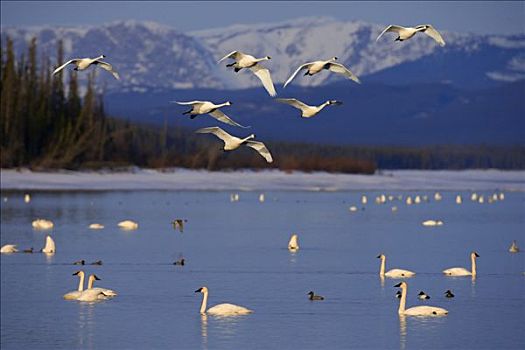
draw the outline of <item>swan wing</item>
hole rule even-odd
[[[119,74],[113,69],[112,65],[106,62],[98,60],[97,60],[93,63],[99,65],[100,67],[109,72],[118,80],[120,80]]]
[[[269,70],[265,68],[258,64],[255,65],[251,67],[250,66],[250,70],[258,77],[269,94],[269,95],[273,97],[276,96],[276,92]]]
[[[219,63],[228,58],[234,58],[236,60],[242,56],[242,53],[238,51],[232,51],[219,60],[217,63]]]
[[[440,33],[431,25],[427,25],[429,24],[425,25],[426,29],[422,32],[427,35],[433,39],[441,46],[445,46],[445,42]]]
[[[225,142],[226,142],[232,139],[232,136],[219,127],[208,127],[206,128],[202,128],[195,131],[195,133],[209,133],[213,134]]]
[[[311,106],[309,106],[302,102],[294,98],[277,98],[276,101],[290,105],[301,110],[307,109]]]
[[[409,271],[410,270],[396,269],[392,269],[385,273],[386,278],[387,277],[396,278],[401,278],[410,277],[415,275],[415,272]]]
[[[376,41],[377,42],[380,38],[381,37],[387,32],[394,32],[398,33],[405,28],[400,26],[394,25],[390,25],[386,27],[377,38]]]
[[[254,149],[261,155],[265,158],[268,163],[272,163],[273,159],[269,151],[264,144],[264,143],[258,141],[254,141],[248,140],[250,141],[246,141],[246,145]]]
[[[205,312],[212,315],[225,315],[223,316],[231,315],[235,315],[252,313],[253,311],[244,307],[232,304],[226,303],[222,304],[220,304],[212,307]]]
[[[446,275],[453,276],[469,276],[472,274],[471,271],[461,267],[454,267],[456,268],[451,268],[444,270],[443,269],[443,273]]]
[[[307,63],[306,63],[298,67],[296,71],[291,75],[285,83],[283,87],[285,88],[294,78],[298,73],[300,71],[303,69],[307,68],[313,63],[311,62]]]
[[[448,310],[442,308],[430,306],[416,306],[405,310],[404,314],[406,315],[417,316],[437,316],[444,315],[448,314]]]
[[[225,123],[233,126],[237,126],[243,128],[249,128],[249,126],[247,127],[241,125],[234,121],[218,109],[215,110],[209,113],[212,116],[218,120]]]
[[[53,75],[57,74],[59,72],[63,69],[68,65],[72,63],[74,63],[80,60],[81,59],[71,59],[59,67],[54,70],[52,74]]]
[[[340,63],[330,62],[329,65],[329,70],[336,73],[343,75],[357,83],[361,83],[360,82],[359,78],[348,69]]]

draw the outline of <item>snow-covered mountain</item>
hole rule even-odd
[[[258,56],[272,56],[271,60],[263,63],[271,70],[274,82],[283,82],[301,63],[336,56],[365,82],[370,81],[393,84],[448,82],[463,87],[488,87],[503,82],[509,82],[525,79],[525,35],[493,36],[453,33],[438,27],[448,44],[443,48],[425,35],[419,35],[406,42],[393,42],[393,36],[386,35],[377,42],[376,38],[384,26],[360,21],[340,21],[329,18],[302,18],[283,22],[255,25],[234,25],[230,27],[183,33],[171,27],[152,22],[128,21],[113,22],[103,26],[77,27],[2,28],[2,43],[8,34],[14,41],[17,52],[24,51],[31,37],[37,36],[39,51],[55,62],[57,39],[63,39],[65,46],[65,57],[85,57],[104,53],[123,78],[120,82],[114,81],[110,75],[101,72],[99,76],[106,84],[108,90],[131,91],[150,91],[156,88],[168,89],[201,88],[228,88],[235,89],[259,86],[260,82],[248,71],[242,71],[236,74],[228,70],[223,63],[217,66],[216,61],[230,51],[239,50]],[[324,72],[313,77],[298,76],[292,85],[317,86],[343,79],[335,75]]]

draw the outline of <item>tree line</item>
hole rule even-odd
[[[57,47],[57,61],[52,63],[44,54],[39,60],[36,38],[30,41],[26,52],[16,55],[11,40],[7,38],[1,43],[0,58],[0,160],[2,168],[27,167],[33,169],[89,169],[135,166],[155,168],[178,167],[215,170],[249,168],[255,169],[276,168],[283,170],[321,171],[372,174],[379,168],[453,169],[477,168],[525,169],[524,148],[460,147],[449,146],[420,148],[335,146],[278,142],[266,142],[276,161],[268,165],[263,158],[251,149],[242,147],[234,152],[222,152],[220,142],[213,138],[194,135],[191,131],[165,124],[161,127],[131,122],[106,115],[102,94],[97,92],[95,70],[88,71],[86,85],[81,89],[76,71],[71,70],[66,82],[62,71],[55,75],[51,74],[53,68],[64,63],[63,43],[59,41]]]

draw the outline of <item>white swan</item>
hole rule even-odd
[[[457,195],[456,198],[456,204],[462,204],[462,199],[461,195]]]
[[[118,223],[118,225],[121,229],[128,230],[134,230],[138,228],[138,223],[135,222],[130,220],[126,220]]]
[[[243,139],[230,135],[219,127],[210,127],[206,128],[201,128],[194,132],[199,133],[209,133],[213,134],[219,138],[224,142],[224,150],[229,151],[237,149],[240,145],[244,144],[249,147],[255,149],[259,154],[265,158],[268,163],[272,163],[273,159],[269,151],[263,143],[258,141],[251,141],[250,139],[256,138],[254,134],[252,134],[247,137]]]
[[[289,241],[288,245],[288,249],[291,251],[297,251],[299,248],[298,239],[298,235],[293,233]]]
[[[195,294],[199,292],[203,294],[202,305],[201,303],[200,313],[204,315],[205,314],[221,316],[231,316],[247,314],[252,313],[253,311],[244,307],[232,304],[226,303],[216,305],[206,310],[207,305],[208,293],[208,287],[202,287],[195,291]]]
[[[190,118],[193,119],[198,115],[207,114],[222,122],[233,126],[237,126],[243,128],[250,128],[241,125],[234,121],[222,112],[219,108],[232,105],[232,103],[228,101],[220,104],[215,104],[209,101],[196,101],[182,102],[172,101],[180,105],[191,105],[192,109],[183,113],[184,114],[190,114]]]
[[[50,229],[54,227],[54,223],[52,221],[43,219],[37,219],[32,222],[32,226],[34,229],[41,230],[46,230]]]
[[[306,63],[300,66],[288,79],[283,86],[286,87],[302,69],[306,69],[305,76],[308,75],[312,76],[320,72],[324,69],[330,70],[332,72],[340,74],[352,80],[357,83],[361,83],[360,82],[359,78],[343,65],[334,61],[338,60],[337,59],[337,56],[325,61],[315,61]]]
[[[471,271],[461,267],[450,268],[445,270],[443,270],[443,273],[448,276],[476,276],[476,258],[479,257],[478,253],[476,252],[472,252],[471,255]]]
[[[442,308],[429,306],[418,306],[407,309],[405,309],[406,301],[407,289],[408,287],[406,282],[400,282],[393,287],[400,287],[402,291],[400,301],[398,312],[399,315],[414,316],[439,316],[448,314],[447,310]]]
[[[308,118],[312,117],[316,115],[327,106],[332,105],[339,105],[343,103],[335,100],[328,100],[322,104],[318,106],[310,106],[294,98],[277,98],[276,101],[290,105],[300,110],[301,110],[301,116],[304,118]]]
[[[518,246],[517,245],[516,241],[514,240],[511,245],[509,249],[509,252],[514,253],[518,253],[520,250]]]
[[[381,259],[381,262],[379,275],[382,277],[397,278],[404,278],[411,277],[415,275],[415,272],[409,271],[410,270],[396,269],[392,269],[385,273],[386,261],[386,256],[383,254],[381,254],[376,257]]]
[[[19,251],[16,249],[17,245],[10,244],[6,244],[0,248],[0,253],[6,254],[15,253]]]
[[[98,223],[94,223],[89,225],[89,229],[92,229],[96,230],[100,229],[104,229],[104,225]]]
[[[84,289],[84,283],[85,275],[83,271],[78,271],[72,274],[73,276],[77,275],[79,277],[79,281],[78,288],[76,291],[69,292],[63,295],[64,300],[76,300],[81,294]]]
[[[439,220],[427,220],[421,223],[423,224],[421,225],[426,226],[441,226],[443,225],[443,221]]]
[[[107,56],[101,55],[94,58],[78,58],[72,59],[68,61],[61,66],[55,69],[52,74],[55,75],[63,69],[69,64],[73,64],[77,67],[74,68],[75,71],[82,71],[86,69],[92,65],[97,65],[109,72],[118,80],[120,79],[119,74],[113,69],[112,65],[108,63],[100,60]]]
[[[24,201],[25,203],[29,203],[31,200],[31,196],[29,194],[25,194],[24,197]]]
[[[44,248],[41,250],[42,252],[43,253],[51,255],[56,253],[56,249],[54,240],[50,237],[52,236],[47,235],[46,238],[46,242]]]
[[[272,59],[268,56],[261,58],[256,58],[253,56],[243,53],[239,51],[232,51],[217,62],[219,63],[227,58],[231,58],[236,61],[227,65],[227,67],[233,67],[235,72],[239,72],[242,68],[248,68],[259,78],[262,83],[264,87],[271,96],[276,96],[276,92],[274,86],[269,70],[260,65],[259,62]]]
[[[407,40],[411,38],[418,32],[422,32],[424,33],[433,39],[441,46],[445,46],[445,42],[440,33],[431,25],[427,24],[425,25],[419,25],[415,27],[404,27],[396,25],[390,25],[383,30],[376,40],[377,42],[384,33],[389,32],[394,32],[398,34],[398,36],[394,41],[402,41]]]
[[[93,287],[95,279],[96,280],[101,280],[95,274],[91,274],[88,279],[88,285],[87,290],[97,290],[103,292],[103,294],[98,294],[98,299],[106,299],[110,297],[114,297],[118,295],[114,290],[103,288],[97,287]]]

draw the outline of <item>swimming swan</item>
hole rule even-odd
[[[192,109],[183,113],[183,114],[190,114],[190,119],[194,119],[197,115],[208,114],[218,120],[222,122],[233,126],[237,126],[243,128],[250,128],[241,125],[234,121],[222,112],[219,108],[232,105],[232,103],[228,101],[220,104],[215,104],[211,102],[207,101],[196,101],[182,102],[172,101],[180,105],[191,105]]]
[[[415,275],[415,272],[409,271],[410,270],[396,269],[392,269],[385,273],[386,257],[384,254],[381,254],[376,257],[381,259],[380,273],[378,274],[382,277],[397,278],[404,278],[411,277]]]
[[[219,63],[227,58],[231,58],[236,61],[227,65],[227,67],[233,67],[235,72],[239,72],[242,68],[248,68],[259,78],[262,83],[264,87],[271,96],[276,96],[276,92],[274,86],[269,70],[258,63],[265,60],[269,60],[272,58],[268,56],[261,58],[256,58],[253,56],[243,53],[239,51],[232,51],[217,62]]]
[[[98,295],[98,299],[106,299],[110,297],[113,297],[118,295],[114,290],[103,288],[97,287],[93,287],[95,279],[96,280],[101,280],[95,274],[91,274],[88,279],[88,285],[87,290],[98,290],[104,293]]]
[[[54,240],[50,237],[52,236],[47,235],[46,238],[46,242],[44,247],[41,251],[42,253],[49,254],[54,254],[56,253],[56,249]]]
[[[291,251],[297,251],[299,248],[298,240],[298,236],[297,234],[293,234],[290,239],[288,245],[288,249]]]
[[[476,276],[476,258],[479,257],[478,253],[476,252],[472,252],[471,255],[471,271],[468,270],[464,268],[459,267],[451,268],[444,270],[443,271],[444,274],[448,276]]]
[[[94,58],[78,58],[72,59],[68,61],[61,66],[55,69],[52,74],[55,75],[63,69],[69,64],[73,64],[77,67],[74,68],[75,71],[82,71],[86,69],[92,65],[97,65],[109,72],[118,80],[120,80],[119,74],[113,69],[112,65],[108,63],[100,60],[106,57],[105,55],[101,55]]]
[[[77,275],[79,278],[79,282],[77,291],[67,292],[69,293],[64,294],[63,298],[66,300],[76,300],[81,294],[84,289],[84,281],[85,275],[83,271],[78,271],[72,274],[73,276]]]
[[[334,61],[338,60],[336,56],[330,59],[325,61],[315,61],[306,63],[300,66],[288,79],[283,86],[286,87],[302,69],[306,69],[305,76],[307,75],[311,76],[316,74],[320,72],[324,69],[330,70],[332,72],[340,74],[352,80],[357,83],[361,83],[360,82],[359,78],[343,65]]]
[[[273,159],[269,151],[263,143],[258,141],[251,141],[250,139],[256,138],[254,134],[252,134],[247,137],[243,139],[230,135],[219,127],[209,127],[207,128],[201,128],[194,132],[199,133],[209,133],[213,134],[223,141],[224,141],[224,150],[229,151],[237,149],[241,145],[243,144],[256,150],[259,154],[265,158],[268,163],[272,163]]]
[[[205,314],[221,316],[231,316],[247,314],[252,313],[253,311],[243,307],[231,304],[226,303],[217,305],[206,310],[208,295],[208,287],[202,287],[195,291],[195,294],[199,292],[203,294],[202,305],[201,303],[200,313],[204,315]]]
[[[406,301],[407,289],[408,287],[406,282],[400,282],[393,287],[400,287],[402,291],[398,312],[399,315],[414,316],[439,316],[448,314],[447,310],[442,308],[429,306],[418,306],[407,309],[405,309]]]
[[[90,224],[88,228],[91,229],[97,230],[100,229],[104,229],[104,225],[97,223],[92,223],[94,224]]]
[[[5,244],[7,245],[2,246],[0,250],[0,253],[6,254],[15,253],[19,251],[16,248],[17,245],[9,244]]]
[[[134,230],[138,228],[138,223],[135,222],[130,220],[126,220],[118,223],[118,225],[121,229],[128,230]]]
[[[517,245],[516,241],[514,240],[511,245],[509,249],[509,252],[514,253],[518,253],[520,251],[518,246]]]
[[[384,33],[389,32],[394,32],[398,34],[398,36],[394,41],[402,41],[407,40],[411,38],[418,32],[422,32],[427,35],[433,39],[441,46],[445,46],[445,42],[440,33],[431,25],[427,24],[425,25],[419,25],[415,27],[404,27],[396,25],[390,25],[383,30],[376,40],[376,43]]]
[[[322,104],[318,106],[310,106],[294,98],[277,98],[276,101],[290,105],[300,110],[301,110],[301,116],[304,118],[308,118],[312,117],[316,115],[327,106],[332,105],[339,105],[343,103],[335,100],[328,100]]]
[[[54,226],[53,222],[49,220],[41,219],[37,219],[32,222],[32,226],[34,229],[41,230],[47,230],[53,228]]]

